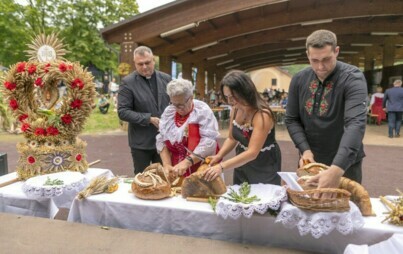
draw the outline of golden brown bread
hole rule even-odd
[[[302,176],[297,179],[297,183],[305,190],[307,190],[316,189],[317,187],[317,186],[306,183],[306,181],[310,179],[313,176],[306,175],[304,176]]]
[[[299,177],[306,175],[308,175],[312,176],[317,174],[327,169],[328,167],[327,165],[320,163],[308,163],[301,168],[297,169],[297,172],[296,172]]]
[[[132,183],[132,190],[136,197],[143,199],[156,200],[165,198],[169,196],[171,192],[171,186],[167,176],[163,168],[160,163],[155,163],[146,168],[143,173],[136,174],[136,175]]]
[[[181,192],[183,198],[192,197],[198,197],[207,198],[213,196],[218,196],[224,194],[227,190],[223,180],[220,176],[216,177],[213,181],[207,181],[203,179],[203,172],[210,166],[207,164],[202,164],[196,172],[185,178],[182,184],[182,188]]]
[[[375,214],[372,210],[372,206],[370,201],[370,197],[368,193],[364,187],[360,184],[350,179],[343,177],[341,177],[339,188],[342,189],[349,191],[351,194],[350,200],[358,206],[363,216],[371,216]]]

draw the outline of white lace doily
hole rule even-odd
[[[294,206],[288,202],[284,202],[278,215],[275,222],[281,222],[286,228],[293,228],[297,226],[301,236],[310,233],[316,239],[324,235],[327,235],[335,229],[344,235],[351,234],[355,230],[362,228],[364,224],[364,220],[358,207],[350,201],[350,211],[346,212],[316,212],[303,210]]]
[[[267,213],[268,209],[277,210],[279,209],[282,202],[287,200],[287,196],[286,189],[280,186],[268,184],[251,184],[251,191],[249,196],[256,195],[261,201],[256,201],[250,204],[236,203],[223,198],[220,198],[216,206],[216,213],[221,216],[225,219],[229,217],[233,219],[238,219],[242,215],[248,218],[250,218],[254,212],[261,214]],[[230,187],[235,191],[238,192],[240,185],[235,185]],[[230,191],[228,187],[227,193],[223,195],[227,196]]]
[[[82,190],[86,186],[87,182],[84,175],[78,172],[65,171],[67,172],[60,172],[56,173],[37,176],[29,179],[24,183],[22,187],[25,194],[30,197],[41,198],[50,198],[62,195],[65,191],[72,192],[70,191],[78,192]],[[49,186],[44,184],[47,180],[48,176],[52,180],[58,179],[63,181],[63,185],[57,185]]]

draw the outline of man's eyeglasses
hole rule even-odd
[[[170,105],[174,105],[173,106],[178,109],[183,109],[187,106],[186,105],[192,96],[190,96],[184,103],[180,104],[178,104],[170,102]]]

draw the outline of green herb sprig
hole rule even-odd
[[[56,179],[51,180],[50,177],[47,177],[47,178],[46,182],[42,185],[47,186],[62,185],[64,184],[64,181],[56,178]]]
[[[228,197],[224,196],[223,197],[223,198],[236,203],[240,203],[249,204],[255,201],[260,201],[260,200],[256,195],[249,197],[251,187],[247,182],[243,182],[245,183],[242,183],[239,190],[239,194],[231,188],[230,187],[230,192],[228,193]]]
[[[208,202],[211,206],[214,212],[216,211],[216,207],[218,200],[216,197],[211,197],[211,195],[208,199]]]

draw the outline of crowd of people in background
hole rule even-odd
[[[375,117],[377,125],[381,125],[382,121],[388,121],[388,137],[391,138],[396,137],[400,137],[400,127],[402,123],[403,105],[403,88],[401,87],[402,81],[398,79],[393,82],[392,86],[383,93],[383,88],[379,84],[376,88],[376,92],[372,94],[368,93],[367,103],[367,107],[368,117]]]
[[[103,114],[107,114],[111,104],[112,102],[114,106],[112,111],[117,112],[117,96],[119,88],[119,84],[117,83],[116,78],[112,78],[110,82],[109,76],[105,74],[103,82],[99,81],[99,79],[95,79],[94,84],[95,82],[95,87],[97,95],[98,101],[95,107],[98,107],[99,111]]]

